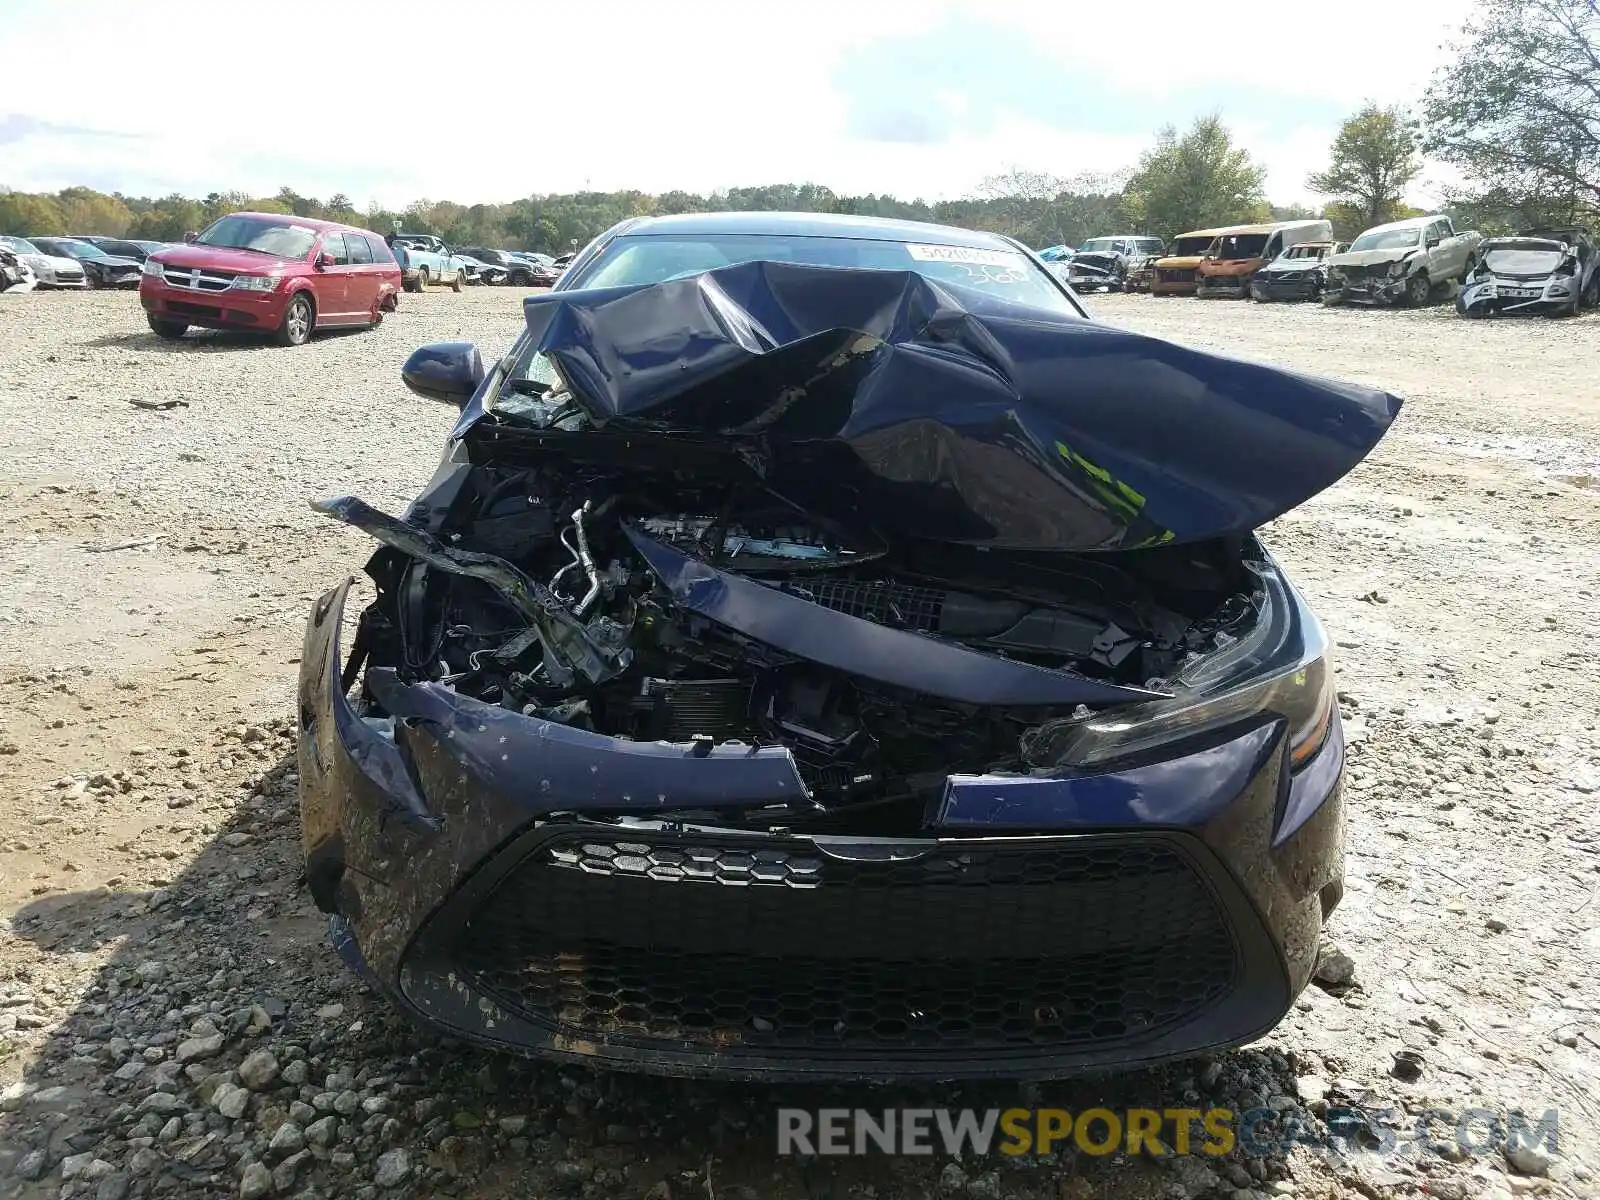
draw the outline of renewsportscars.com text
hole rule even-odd
[[[1393,1109],[1330,1107],[1321,1122],[1267,1108],[1238,1111],[1220,1108],[1087,1108],[1077,1112],[1061,1108],[1024,1108],[988,1109],[778,1109],[777,1148],[779,1155],[1042,1155],[1069,1149],[1090,1155],[1223,1156],[1237,1149],[1249,1157],[1285,1154],[1296,1145],[1341,1155],[1351,1153],[1473,1155],[1504,1151],[1509,1145],[1542,1146],[1554,1154],[1559,1138],[1559,1112],[1551,1108],[1536,1116],[1479,1108],[1426,1110],[1415,1114]]]

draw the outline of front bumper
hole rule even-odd
[[[1195,294],[1201,298],[1217,298],[1240,299],[1249,298],[1250,275],[1201,275],[1197,277]]]
[[[1197,270],[1190,268],[1164,268],[1156,267],[1150,291],[1156,295],[1195,295],[1198,283]]]
[[[143,277],[140,269],[134,268],[111,271],[101,272],[94,279],[95,286],[103,288],[136,288],[140,286]]]
[[[691,746],[617,741],[480,704],[434,684],[406,686],[369,669],[368,684],[396,718],[386,730],[358,716],[347,699],[338,637],[348,583],[320,599],[308,624],[299,685],[299,770],[308,880],[346,958],[412,1018],[462,1039],[540,1057],[668,1074],[755,1078],[933,1079],[967,1077],[1041,1078],[1163,1060],[1250,1041],[1275,1025],[1311,976],[1322,921],[1342,893],[1342,738],[1336,726],[1320,756],[1291,778],[1281,722],[1270,720],[1192,745],[1166,761],[1076,778],[952,776],[922,836],[882,839],[684,826],[649,814],[795,796],[801,781],[787,750],[723,745],[700,758]]]
[[[1314,272],[1300,272],[1291,274],[1269,275],[1258,273],[1250,282],[1251,295],[1259,300],[1276,301],[1312,300],[1321,296],[1324,287],[1322,277]]]
[[[1327,291],[1338,296],[1342,301],[1385,306],[1399,305],[1405,298],[1408,276],[1361,276],[1338,279],[1330,278]]]
[[[1457,295],[1457,312],[1474,315],[1498,315],[1503,313],[1540,314],[1569,310],[1578,285],[1576,281],[1568,282],[1566,289],[1557,294],[1547,281],[1530,283],[1491,279],[1486,281],[1466,284]]]
[[[271,292],[256,292],[230,288],[218,291],[195,290],[176,288],[153,276],[144,276],[139,283],[140,304],[151,317],[207,328],[272,330],[281,325],[289,294],[280,288]]]

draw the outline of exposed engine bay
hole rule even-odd
[[[1242,559],[1254,542],[1230,539],[1104,555],[1038,554],[915,542],[888,547],[851,545],[773,499],[746,499],[747,487],[696,488],[679,478],[598,479],[559,469],[473,467],[431,533],[347,498],[313,506],[370,533],[385,545],[367,565],[380,594],[363,614],[346,681],[362,667],[392,667],[401,683],[429,681],[528,716],[619,738],[686,743],[704,752],[727,742],[788,747],[809,789],[817,823],[848,811],[853,830],[874,810],[891,823],[922,813],[950,773],[1025,772],[1053,765],[1027,761],[1028,732],[1045,722],[1161,694],[1180,665],[1239,636],[1257,615]],[[765,640],[703,614],[660,568],[666,556],[796,605],[785,614],[819,615],[821,638],[846,645],[864,624],[917,640],[891,648],[889,658],[796,651],[790,619]],[[1091,703],[983,704],[969,688],[982,662],[1014,664],[1024,680]],[[919,661],[955,653],[948,686],[904,687]],[[364,715],[384,715],[368,692]]]

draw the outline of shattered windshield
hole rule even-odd
[[[1417,246],[1420,242],[1422,232],[1420,228],[1410,228],[1382,231],[1370,231],[1359,236],[1350,247],[1351,252],[1374,250],[1390,250],[1411,248]]]
[[[253,251],[288,259],[304,258],[317,238],[315,231],[306,227],[236,215],[221,218],[200,234],[194,243],[198,245]]]
[[[1218,237],[1215,249],[1211,252],[1213,257],[1228,260],[1250,259],[1260,257],[1266,246],[1269,234],[1245,234]]]
[[[1563,249],[1556,243],[1529,240],[1489,248],[1484,256],[1484,261],[1493,272],[1510,276],[1541,276],[1551,274],[1568,257]]]

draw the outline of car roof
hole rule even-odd
[[[640,218],[617,230],[617,236],[649,236],[735,234],[782,235],[800,237],[832,237],[901,242],[917,242],[965,247],[1015,250],[1015,243],[1001,235],[917,221],[826,213],[755,211],[681,214]]]

